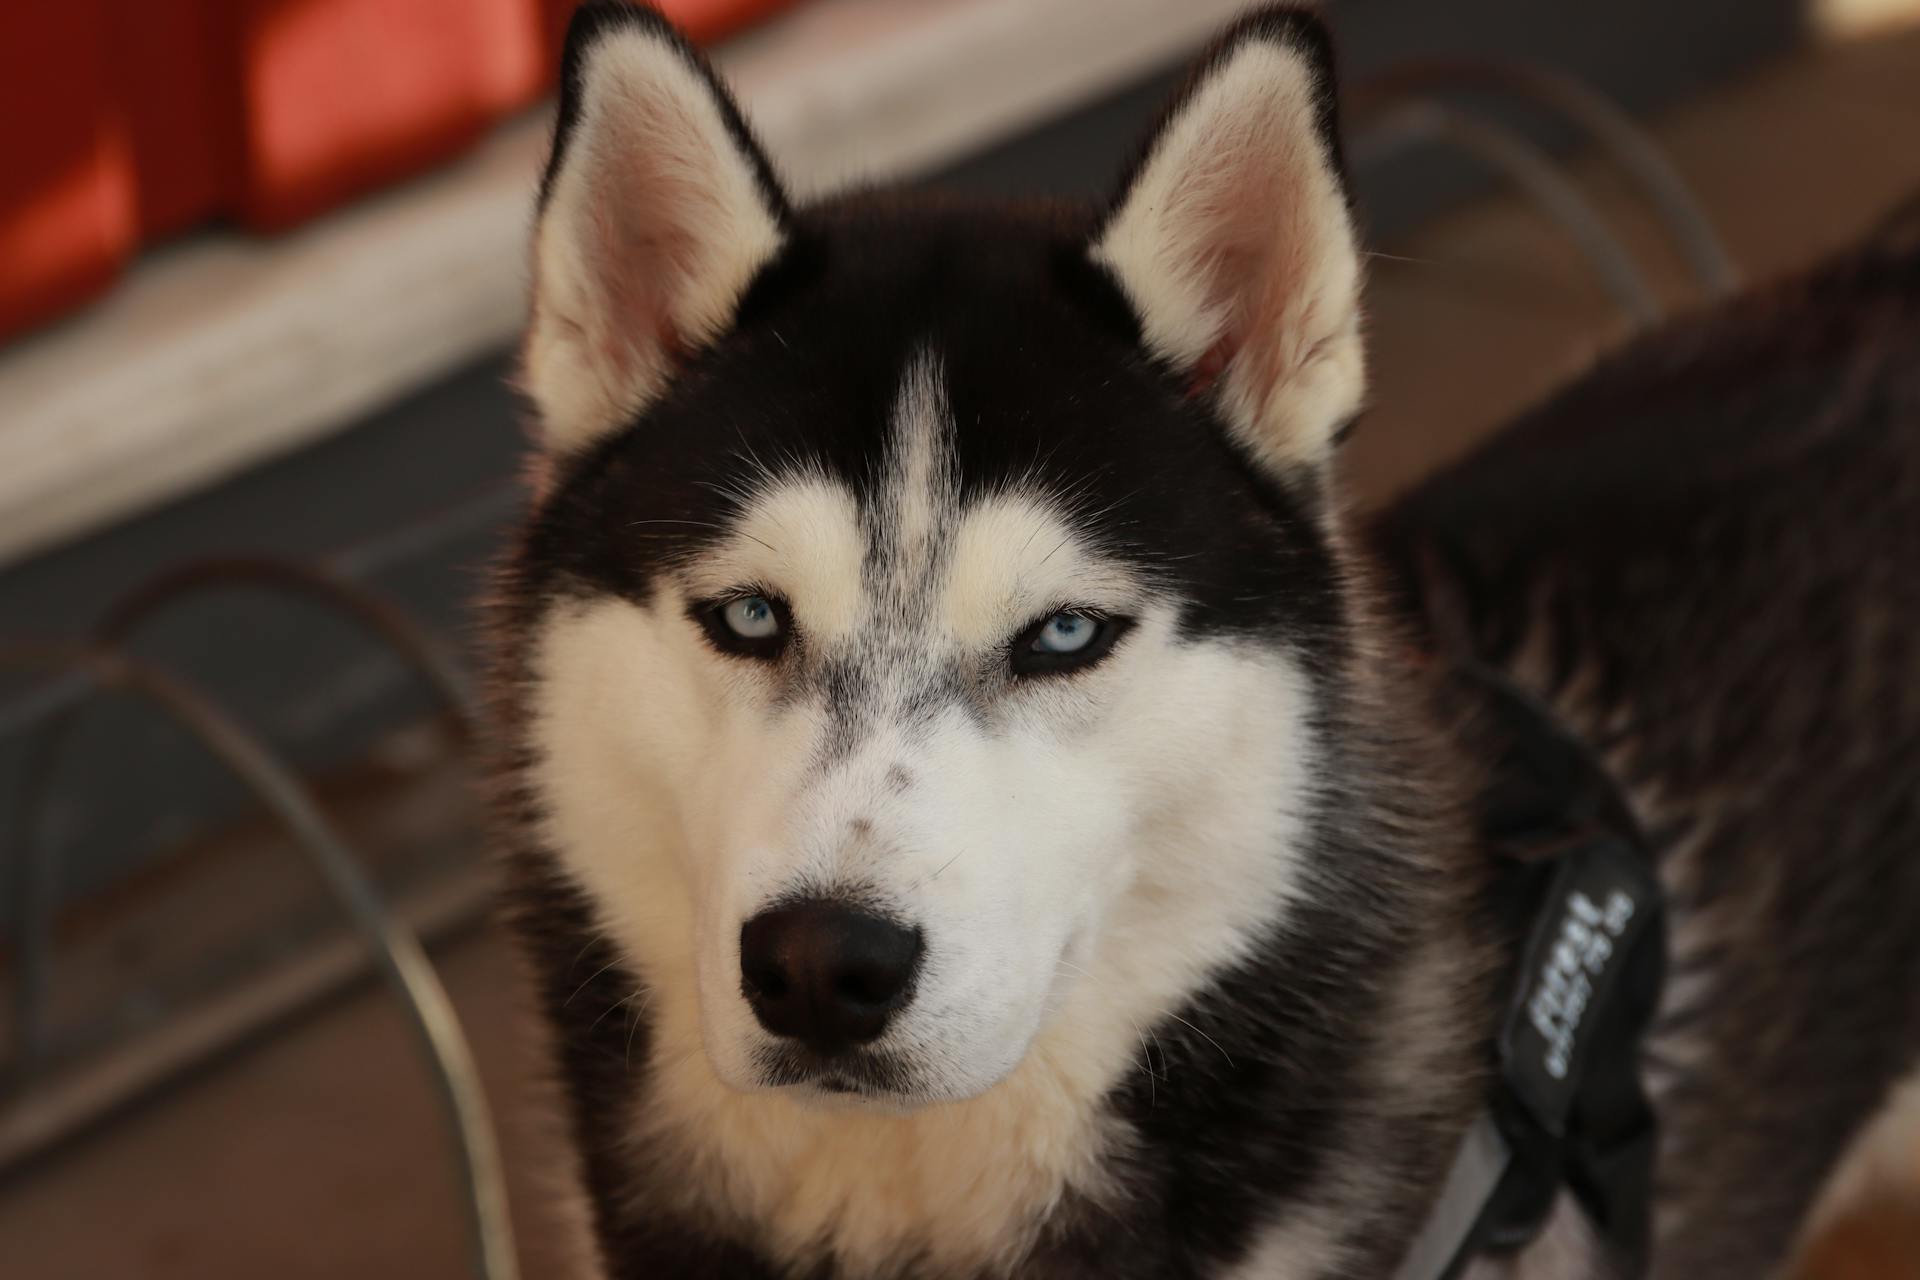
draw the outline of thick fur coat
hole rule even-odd
[[[1324,32],[1302,12],[1262,10],[1221,37],[1104,208],[978,206],[888,192],[795,208],[707,64],[650,11],[599,2],[572,25],[554,153],[542,192],[525,382],[541,426],[534,496],[492,603],[495,787],[513,917],[533,966],[606,1270],[611,1278],[1376,1277],[1392,1273],[1480,1101],[1502,938],[1481,906],[1489,866],[1470,829],[1476,770],[1406,648],[1445,601],[1458,639],[1553,692],[1574,724],[1606,740],[1664,838],[1679,903],[1698,908],[1662,1039],[1663,1105],[1696,1108],[1670,1141],[1671,1259],[1704,1259],[1736,1231],[1709,1193],[1715,1179],[1754,1175],[1759,1216],[1804,1195],[1911,1048],[1911,944],[1913,795],[1885,785],[1915,753],[1911,584],[1890,567],[1915,534],[1912,380],[1884,389],[1841,341],[1757,430],[1716,419],[1679,441],[1691,401],[1619,435],[1586,425],[1530,427],[1360,535],[1341,506],[1332,451],[1365,394],[1358,276]],[[843,933],[759,957],[761,926],[804,908],[912,943],[879,997],[844,964],[813,1006],[780,1006],[795,965],[849,961]],[[1826,992],[1852,972],[1876,976],[1844,1089],[1809,1093],[1814,1050],[1768,1020],[1840,1016]],[[1805,1145],[1763,1177],[1750,1169],[1778,1125],[1752,1112],[1793,1083]],[[1525,1275],[1591,1275],[1598,1258],[1570,1218],[1544,1240]],[[1777,633],[1759,624],[1768,556],[1794,554],[1808,577]],[[1698,1276],[1750,1276],[1724,1260],[1778,1255],[1791,1220],[1771,1216]],[[1857,493],[1828,526],[1829,499],[1790,483],[1810,456]],[[1716,1057],[1767,1064],[1759,1078],[1692,1103]],[[823,1034],[824,1002],[857,1003],[859,1033]],[[1679,586],[1689,539],[1711,554],[1709,585]],[[1712,1155],[1716,1125],[1752,1121],[1747,1146]],[[1857,961],[1818,948],[1836,926],[1860,933]],[[1838,912],[1817,928],[1792,910],[1812,894]],[[1912,334],[1913,290],[1882,300]],[[1374,552],[1396,572],[1377,592]]]
[[[1446,648],[1506,667],[1603,753],[1657,842],[1672,924],[1673,964],[1646,1066],[1664,1132],[1656,1197],[1661,1241],[1656,1276],[1766,1276],[1792,1248],[1808,1206],[1853,1136],[1920,1062],[1920,563],[1920,256],[1912,237],[1889,234],[1819,270],[1670,326],[1630,347],[1398,503],[1373,534],[1409,614]]]

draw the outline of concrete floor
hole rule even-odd
[[[402,1019],[377,991],[347,998],[0,1188],[0,1274],[11,1280],[97,1280],[104,1277],[453,1277],[466,1274],[447,1141]],[[1377,385],[1376,408],[1351,445],[1347,461],[1360,494],[1374,501],[1399,489],[1591,359],[1626,330],[1581,260],[1527,204],[1501,199],[1443,218],[1373,260],[1371,294]],[[1848,240],[1920,182],[1920,31],[1800,55],[1672,115],[1659,130],[1669,150],[1714,217],[1748,277],[1763,278],[1805,263]],[[513,1120],[506,1135],[529,1277],[568,1275],[572,1228],[549,1214],[554,1163],[530,1098],[532,1030],[518,1014],[513,969],[498,933],[486,929],[442,949],[436,959],[466,1023],[498,1109]],[[1664,294],[1682,304],[1693,296],[1655,228],[1614,180],[1588,173],[1582,181],[1650,264]],[[1837,1261],[1818,1280],[1859,1274]]]

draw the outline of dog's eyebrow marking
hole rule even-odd
[[[848,825],[849,830],[853,835],[862,836],[870,834],[873,829],[873,824],[871,819],[863,816],[852,819]]]
[[[898,763],[889,768],[885,776],[885,783],[894,794],[904,793],[914,785],[914,777],[910,770]]]
[[[800,469],[775,476],[753,492],[737,515],[724,525],[724,536],[707,552],[688,561],[683,585],[692,597],[705,597],[751,585],[785,594],[798,613],[803,627],[813,639],[833,643],[858,633],[864,616],[861,568],[867,546],[854,493],[845,486],[817,472]]]

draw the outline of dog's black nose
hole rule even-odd
[[[921,933],[836,902],[811,898],[772,909],[753,917],[742,928],[740,940],[743,991],[762,1026],[777,1035],[794,1038],[820,1054],[836,1054],[879,1037],[891,1015],[908,1002],[922,949]]]

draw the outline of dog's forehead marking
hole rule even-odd
[[[814,675],[825,700],[830,728],[820,753],[823,766],[850,756],[861,743],[881,736],[883,726],[925,725],[944,707],[963,701],[965,681],[957,669],[964,657],[936,608],[936,584],[944,568],[959,498],[952,456],[952,424],[940,361],[924,348],[908,358],[892,405],[878,484],[868,491],[860,510],[866,552],[861,571],[862,621],[853,634],[820,643]]]
[[[1094,553],[1060,505],[1033,486],[1016,484],[967,499],[958,490],[957,438],[942,363],[931,350],[923,350],[908,364],[893,411],[885,486],[868,508],[872,573],[868,585],[869,627],[877,632],[910,628],[922,648],[970,654],[1001,641],[1043,609],[1073,603],[1114,603],[1129,591],[1132,579]]]
[[[939,363],[924,351],[908,361],[890,414],[884,456],[870,488],[811,463],[759,471],[751,496],[732,521],[733,534],[700,560],[688,577],[695,594],[712,595],[753,585],[788,596],[811,642],[836,653],[857,645],[877,627],[896,630],[909,618],[926,620],[924,605],[944,551],[943,532],[952,530],[957,502],[950,449],[950,421]]]
[[[923,349],[909,360],[891,414],[884,483],[868,509],[870,554],[877,570],[874,595],[895,593],[905,597],[922,589],[937,567],[941,545],[938,532],[954,516],[957,498],[951,451],[952,426],[942,366],[932,351]]]
[[[1137,575],[1100,553],[1072,522],[1066,506],[1036,485],[1015,483],[967,500],[960,491],[956,433],[941,359],[925,347],[906,361],[890,410],[883,458],[869,485],[830,475],[816,464],[770,475],[737,517],[734,534],[697,569],[695,593],[710,596],[751,585],[787,596],[814,656],[811,686],[826,699],[841,742],[850,745],[880,720],[919,717],[964,697],[971,680],[964,669],[1047,610],[1076,604],[1122,611],[1138,596]]]

